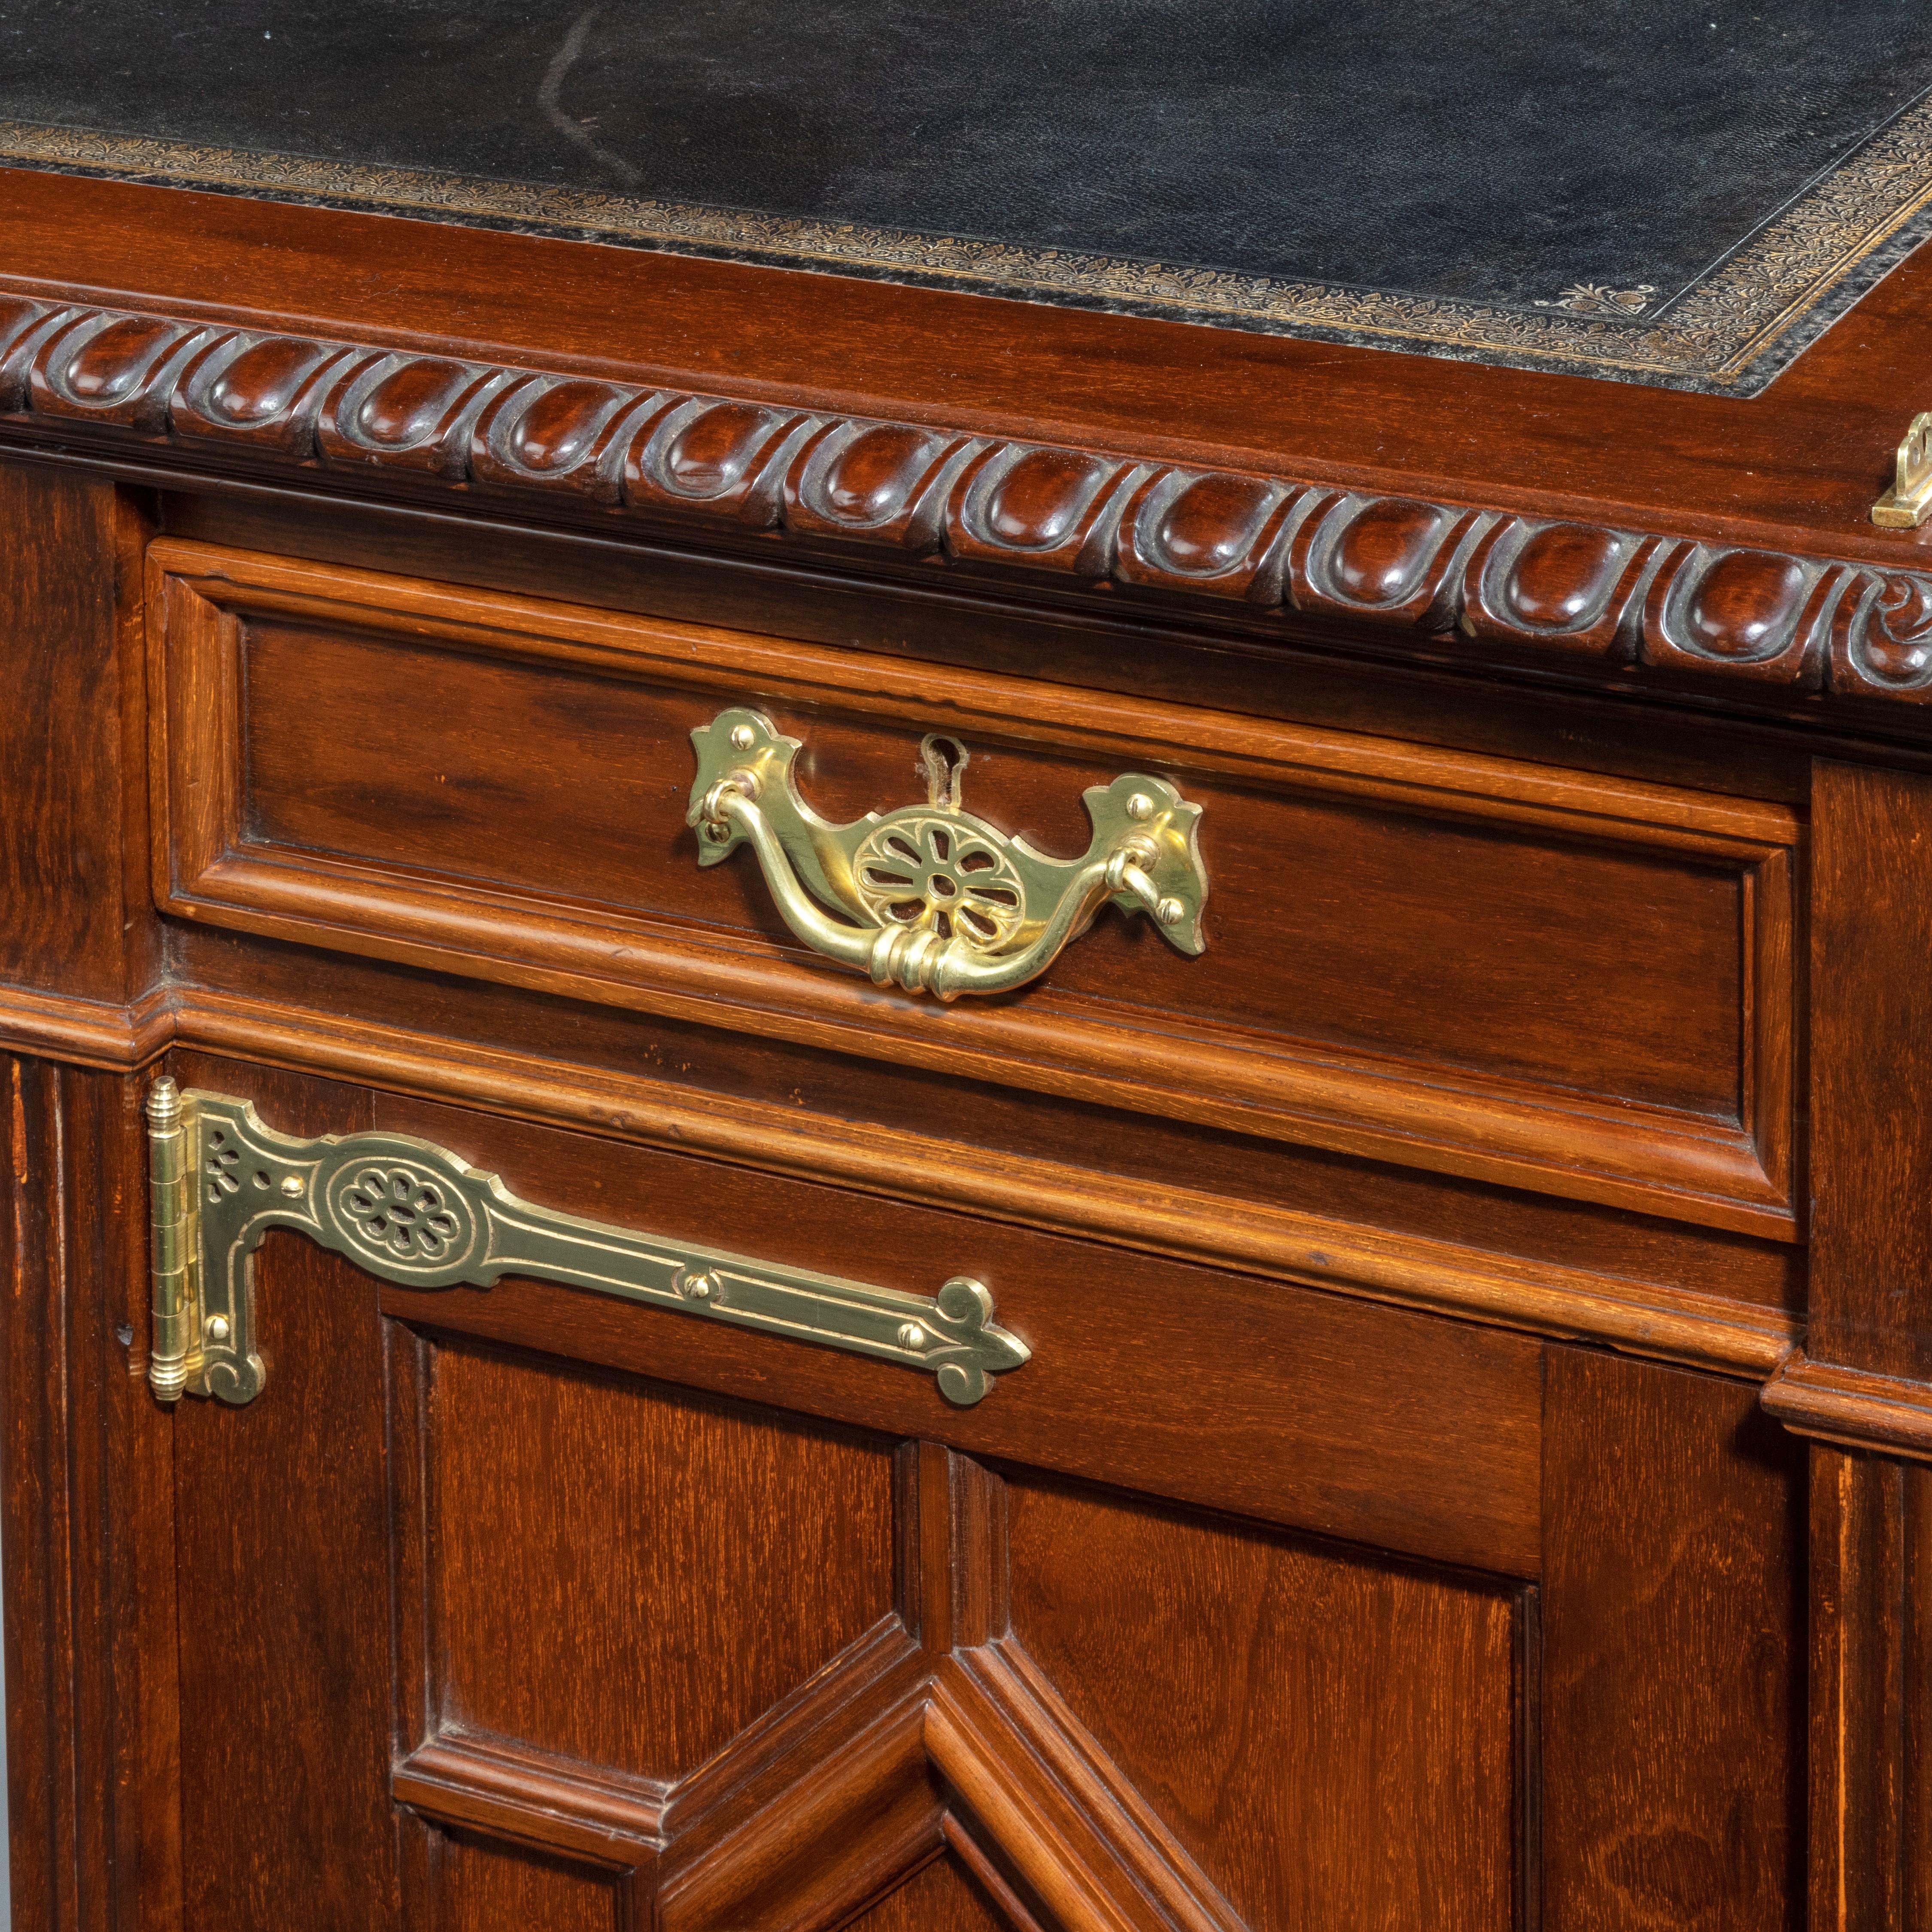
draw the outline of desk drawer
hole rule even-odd
[[[170,541],[152,548],[148,600],[154,669],[156,894],[176,915],[1258,1135],[1760,1234],[1790,1233],[1791,862],[1801,826],[1786,808],[712,629]],[[1166,780],[1200,811],[1205,951],[1186,957],[1148,920],[1106,910],[1028,986],[950,1005],[872,984],[794,939],[749,850],[706,868],[686,812],[696,768],[691,734],[732,706],[753,707],[801,744],[796,780],[812,806],[838,824],[920,801],[921,738],[944,732],[967,747],[966,807],[1051,855],[1076,856],[1093,837],[1082,794],[1130,770]]]

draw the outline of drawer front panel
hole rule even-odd
[[[1107,917],[1060,957],[1037,1003],[1090,1002],[1119,1024],[1138,1009],[1202,1026],[1358,1054],[1376,1052],[1735,1120],[1741,1097],[1743,877],[1735,868],[1512,836],[1512,827],[1364,809],[1346,796],[1276,795],[1190,774],[1189,794],[1208,805],[1200,833],[1212,882],[1210,949],[1192,961],[1155,944],[1144,926]],[[718,707],[713,692],[561,676],[553,669],[451,655],[400,668],[392,640],[318,633],[270,621],[249,627],[242,694],[247,722],[246,835],[253,843],[467,880],[799,947],[776,915],[749,855],[719,878],[699,874],[684,810],[690,775],[679,754]],[[772,704],[776,722],[808,744],[813,803],[842,823],[910,792],[916,728],[904,717],[866,719]],[[968,799],[1052,853],[1085,849],[1082,792],[1115,776],[1106,764],[974,736]],[[399,670],[422,694],[412,702],[392,688]]]
[[[184,545],[154,547],[150,622],[165,700],[158,776],[158,894],[176,913],[970,1075],[1760,1233],[1790,1230],[1790,855],[1798,826],[1787,810],[1230,716]],[[832,822],[919,802],[919,740],[938,728],[967,745],[966,806],[1052,854],[1077,856],[1091,836],[1081,794],[1130,769],[1166,777],[1202,809],[1208,952],[1185,958],[1147,920],[1105,911],[1036,982],[1003,998],[943,1008],[832,966],[790,937],[748,852],[704,870],[686,817],[693,731],[731,704],[754,704],[802,742],[800,787]]]

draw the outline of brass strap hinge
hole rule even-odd
[[[293,1228],[379,1277],[412,1288],[490,1288],[505,1274],[555,1282],[928,1371],[951,1402],[970,1406],[986,1393],[988,1376],[1018,1367],[1030,1358],[1026,1344],[992,1322],[993,1300],[984,1285],[963,1274],[947,1281],[932,1298],[764,1262],[574,1216],[524,1202],[447,1150],[411,1136],[380,1131],[301,1139],[266,1126],[244,1099],[177,1087],[163,1078],[147,1102],[153,1195],[153,1349],[148,1378],[158,1398],[172,1402],[184,1390],[241,1405],[261,1392],[267,1371],[256,1346],[252,1256],[270,1228]]]

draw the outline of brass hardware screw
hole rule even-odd
[[[716,1294],[716,1283],[709,1275],[700,1273],[688,1277],[683,1285],[682,1292],[689,1298],[700,1301],[709,1301]]]
[[[1156,916],[1162,924],[1172,926],[1180,923],[1186,916],[1186,908],[1180,900],[1170,897],[1162,900],[1156,908]]]
[[[292,1199],[300,1198],[304,1192],[304,1183],[299,1176],[290,1175],[285,1178],[280,1184],[280,1190],[283,1195]]]
[[[230,1338],[230,1325],[226,1318],[219,1314],[208,1318],[206,1327],[206,1333],[209,1341],[218,1344],[225,1344]]]
[[[741,752],[750,750],[755,742],[755,735],[750,725],[741,724],[733,728],[730,735],[730,742],[734,749]]]
[[[924,1347],[927,1339],[926,1332],[920,1324],[909,1322],[902,1325],[898,1332],[898,1340],[902,1346],[909,1350],[919,1350]]]
[[[1129,817],[1136,821],[1145,821],[1153,816],[1155,808],[1154,800],[1145,794],[1136,793],[1128,799],[1126,808]]]

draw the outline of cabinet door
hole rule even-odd
[[[382,1126],[448,1145],[532,1201],[784,1262],[922,1289],[969,1254],[1034,1357],[968,1408],[902,1368],[533,1280],[428,1292],[381,1282],[292,1232],[270,1234],[255,1263],[267,1387],[244,1408],[186,1398],[172,1414],[178,1805],[188,1932],[314,1926],[931,1929],[1786,1925],[1801,1855],[1799,1462],[1739,1385],[1485,1328],[1153,1260],[627,1144],[184,1055],[183,1083],[250,1096],[273,1125],[303,1135]]]

